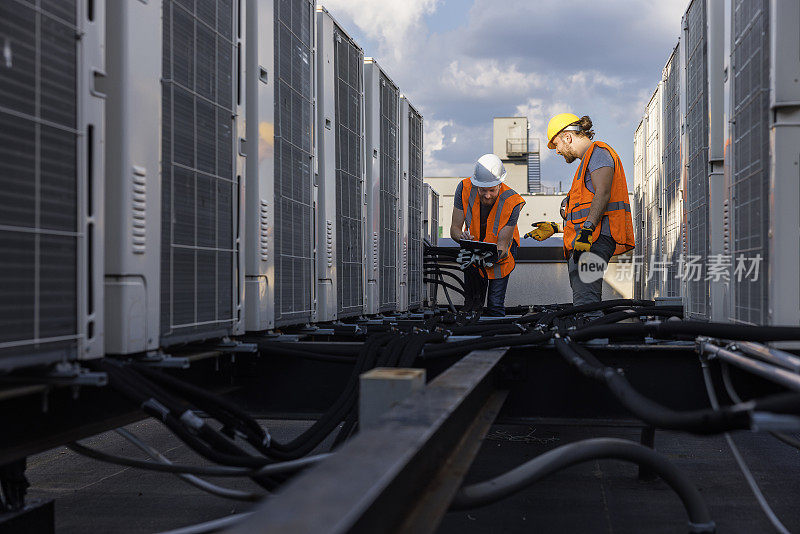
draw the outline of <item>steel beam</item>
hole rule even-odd
[[[483,436],[472,426],[483,415],[484,432],[492,422],[485,417],[487,404],[496,390],[496,368],[508,349],[473,351],[439,376],[426,387],[413,395],[386,414],[378,426],[360,433],[332,456],[289,483],[285,490],[271,498],[233,532],[291,533],[398,532],[409,518],[424,517],[436,523],[446,511],[447,506],[420,508],[420,504],[429,494],[431,484],[439,484],[441,469],[447,466],[453,452],[461,449],[464,436],[470,434],[473,442]],[[449,470],[448,486],[456,489],[466,472],[466,466]]]

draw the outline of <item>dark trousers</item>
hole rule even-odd
[[[475,266],[470,266],[464,271],[465,289],[465,300],[463,310],[469,312],[482,312],[483,315],[501,317],[505,316],[505,310],[504,301],[510,275],[497,279],[488,279],[484,278]],[[486,307],[484,312],[484,301],[486,301]]]

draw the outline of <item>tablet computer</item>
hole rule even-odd
[[[461,248],[475,252],[485,253],[489,251],[490,255],[485,261],[495,263],[498,259],[498,252],[496,243],[491,243],[479,241],[467,240],[460,240],[459,243]]]

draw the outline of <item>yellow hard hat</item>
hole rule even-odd
[[[555,149],[556,147],[552,140],[568,126],[579,121],[579,117],[571,113],[562,113],[554,116],[549,122],[547,128],[547,136],[548,142],[547,147],[550,149]]]

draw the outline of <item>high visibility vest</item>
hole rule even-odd
[[[516,205],[525,205],[523,198],[512,189],[504,184],[500,184],[500,192],[487,217],[486,226],[485,242],[498,243],[498,233],[508,222]],[[478,196],[478,188],[473,186],[469,177],[462,181],[462,205],[464,209],[467,230],[473,229],[471,233],[478,239],[480,230],[480,200]],[[515,261],[510,251],[506,258],[485,270],[489,279],[495,279],[502,278],[510,274],[515,269]],[[513,241],[520,246],[520,235],[516,225],[514,226]]]
[[[613,255],[621,254],[634,248],[635,244],[633,226],[625,173],[619,157],[615,151],[607,144],[599,141],[594,141],[583,156],[581,163],[575,174],[568,197],[564,227],[564,241],[565,257],[569,258],[582,225],[586,221],[594,195],[586,186],[585,176],[592,153],[595,147],[600,147],[609,151],[614,162],[614,171],[611,189],[611,195],[602,218],[608,220],[608,226],[616,245]],[[593,232],[593,243],[601,233],[602,219]]]

